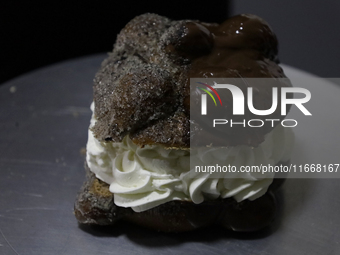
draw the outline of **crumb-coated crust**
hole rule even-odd
[[[247,232],[259,230],[271,223],[274,218],[277,208],[274,192],[280,187],[284,179],[274,179],[266,194],[259,198],[253,201],[246,200],[238,203],[232,198],[222,199],[218,199],[197,204],[186,201],[171,201],[166,203],[142,212],[135,212],[130,208],[122,208],[114,204],[114,195],[109,192],[109,185],[97,179],[85,164],[87,175],[86,181],[83,185],[75,202],[74,213],[80,224],[97,225],[113,225],[118,221],[128,221],[154,230],[166,232],[178,232],[189,231],[213,225],[219,225],[227,229],[240,232]]]
[[[96,138],[103,141],[121,141],[125,135],[130,134],[131,139],[140,141],[139,144],[151,144],[155,143],[168,144],[170,139],[172,145],[181,146],[187,144],[188,130],[188,119],[181,108],[183,97],[180,90],[183,82],[180,77],[185,68],[177,65],[165,55],[160,44],[161,41],[166,41],[166,31],[175,23],[168,19],[155,14],[147,14],[137,17],[128,23],[118,36],[113,51],[103,63],[94,80],[94,95],[96,123],[93,129]]]
[[[230,77],[234,78],[245,77],[272,77],[276,78],[285,77],[283,71],[277,64],[277,39],[266,22],[253,15],[240,15],[229,19],[220,25],[187,20],[173,21],[155,14],[145,14],[135,18],[126,25],[118,36],[113,51],[103,63],[94,80],[94,94],[96,125],[92,128],[96,138],[101,141],[109,141],[120,142],[124,136],[129,135],[133,142],[141,146],[148,144],[161,144],[167,147],[188,148],[190,144],[189,78],[198,77]],[[264,140],[263,136],[271,130],[265,129],[257,129],[255,133],[230,134],[230,146],[242,144],[250,146],[256,146]],[[256,94],[254,101],[267,102],[269,96],[266,88],[266,92]],[[279,113],[275,112],[272,118],[282,119]],[[241,23],[243,28],[242,32],[237,32]],[[222,55],[223,61],[216,60]],[[257,90],[263,91],[264,87]]]

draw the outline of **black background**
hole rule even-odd
[[[173,19],[198,19],[210,22],[214,21],[221,22],[228,16],[228,1],[209,0],[209,2],[200,0],[194,1],[173,0],[169,1],[87,1],[42,1],[4,0],[0,8],[1,31],[0,64],[0,83],[21,74],[46,65],[63,60],[85,55],[111,51],[117,34],[127,22],[136,16],[147,12],[151,12],[166,16]]]
[[[306,0],[297,1],[293,0],[278,1],[266,0],[244,0],[240,1],[222,0],[183,0],[161,1],[152,0],[136,1],[73,1],[46,1],[38,0],[32,1],[16,0],[12,1],[6,0],[0,3],[0,84],[12,78],[30,71],[56,62],[86,55],[111,51],[117,34],[124,27],[127,22],[136,16],[150,11],[174,19],[196,19],[209,22],[221,22],[230,15],[241,13],[254,13],[264,18],[271,25],[278,37],[280,44],[279,55],[281,62],[307,71],[323,77],[339,77],[340,71],[340,14],[340,2],[335,0],[316,1]]]
[[[281,62],[317,75],[321,77],[340,77],[340,1],[336,0],[325,0],[321,1],[313,0],[286,0],[282,1],[264,0],[234,0],[232,9],[233,13],[253,13],[265,19],[273,29],[278,37],[279,41],[279,55]]]

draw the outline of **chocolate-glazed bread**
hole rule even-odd
[[[254,15],[241,15],[231,18],[219,25],[187,20],[181,21],[173,21],[155,14],[144,14],[130,21],[118,36],[113,51],[103,63],[94,80],[94,113],[95,121],[90,130],[97,141],[104,144],[121,143],[125,137],[129,137],[134,144],[141,147],[158,145],[168,149],[190,150],[190,135],[205,135],[199,124],[190,118],[190,78],[285,78],[284,72],[278,65],[276,37],[266,22]],[[275,218],[276,202],[273,192],[282,184],[282,179],[275,179],[266,192],[260,197],[252,201],[246,199],[238,203],[233,197],[212,199],[197,204],[187,200],[168,201],[150,209],[139,212],[116,205],[113,194],[106,183],[86,164],[87,179],[76,199],[74,213],[80,224],[113,225],[119,220],[129,221],[156,230],[168,232],[188,231],[216,224],[235,231],[256,231],[266,226]],[[242,146],[257,147],[265,140],[265,136],[273,130],[275,127],[252,129],[236,129],[224,137],[227,146]],[[258,109],[268,109],[271,104],[271,86],[255,85],[254,101]],[[283,119],[278,108],[270,117],[274,119]],[[275,84],[279,87],[292,86],[288,81]],[[230,107],[232,100],[230,96],[224,107]],[[195,133],[190,132],[190,124],[195,126]],[[248,86],[244,85],[241,89],[246,90]],[[276,164],[286,164],[286,160]]]

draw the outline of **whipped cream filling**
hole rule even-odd
[[[232,197],[239,202],[246,199],[253,200],[265,194],[274,177],[274,173],[228,173],[221,175],[190,171],[190,156],[194,159],[197,165],[203,165],[209,162],[221,165],[234,165],[237,169],[241,166],[268,165],[274,165],[281,161],[284,162],[289,160],[294,141],[294,135],[291,128],[285,128],[279,125],[266,135],[265,141],[256,148],[244,146],[239,146],[224,148],[201,148],[186,150],[167,149],[159,145],[146,146],[142,148],[134,144],[127,135],[120,143],[108,142],[101,142],[96,139],[91,129],[96,120],[93,113],[88,136],[86,161],[91,171],[101,180],[110,185],[110,190],[114,195],[114,201],[117,206],[130,207],[137,212],[141,212],[173,200],[186,200],[198,204],[207,199],[225,198]],[[90,109],[94,110],[93,102]]]

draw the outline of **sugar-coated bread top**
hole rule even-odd
[[[96,125],[92,128],[96,138],[102,141],[109,141],[120,142],[124,136],[129,135],[133,142],[141,146],[155,144],[161,144],[167,147],[186,148],[190,147],[190,86],[189,82],[190,78],[209,78],[213,77],[234,78],[281,78],[286,76],[278,65],[277,52],[277,38],[265,21],[254,15],[244,14],[233,17],[219,25],[187,20],[177,21],[172,21],[167,18],[154,14],[144,14],[133,19],[122,30],[118,36],[112,53],[104,61],[94,80],[94,94]],[[242,145],[256,146],[264,140],[264,135],[269,132],[272,128],[236,130],[226,136],[227,142],[229,146]],[[271,87],[259,86],[254,97],[254,102],[264,109],[271,108]],[[270,118],[283,119],[278,110]],[[199,124],[196,124],[196,134],[201,136]],[[230,102],[226,102],[226,107],[232,104],[232,97]],[[284,83],[279,86],[290,86],[290,84]]]

